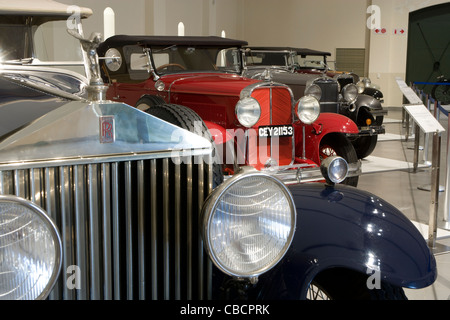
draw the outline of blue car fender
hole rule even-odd
[[[437,277],[436,262],[424,238],[410,220],[392,205],[380,198],[368,192],[344,185],[328,186],[321,184],[308,183],[290,187],[297,210],[297,223],[296,232],[291,246],[283,260],[272,272],[266,276],[274,280],[283,287],[276,290],[271,289],[272,294],[291,299],[305,299],[310,282],[321,272],[333,268],[343,268],[369,276],[377,271],[381,281],[398,287],[419,288],[425,287],[433,283]]]

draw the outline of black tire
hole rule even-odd
[[[359,137],[352,141],[353,146],[357,155],[358,159],[362,159],[370,155],[376,147],[378,139],[378,135],[374,135],[370,136],[363,136]]]
[[[325,272],[324,274],[320,274],[312,282],[309,289],[307,297],[308,299],[325,300],[408,300],[404,292],[403,288],[394,286],[385,282],[381,282],[379,288],[369,289],[367,283],[368,275],[358,273],[348,270],[338,270],[340,271]]]
[[[146,96],[142,98],[136,103],[135,107],[140,110],[145,111],[149,108],[157,105],[161,105],[166,103],[164,99],[160,97],[156,96]]]
[[[378,134],[370,136],[362,136],[351,140],[356,152],[358,159],[362,159],[370,155],[376,147],[378,139]],[[371,119],[372,123],[378,126],[382,126],[384,116],[377,116],[376,119],[371,115],[367,107],[361,107],[359,110],[357,119],[355,121],[357,125],[362,127],[367,125],[366,123],[366,119]]]
[[[355,150],[352,144],[343,134],[337,133],[331,133],[322,138],[319,147],[319,151],[321,160],[327,157],[335,155],[341,156],[343,158],[349,163],[353,163],[359,161]],[[342,183],[348,185],[356,187],[358,184],[359,176],[346,178]]]
[[[150,107],[143,111],[156,117],[194,133],[198,134],[212,142],[213,148],[214,148],[215,144],[213,139],[208,129],[199,115],[189,108],[180,105],[170,104],[158,104]],[[223,174],[221,162],[217,155],[217,151],[213,149],[213,162],[212,166],[213,176],[213,186],[214,188],[223,182]],[[201,127],[197,126],[201,123]]]

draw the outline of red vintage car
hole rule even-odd
[[[243,50],[245,57],[244,76],[254,79],[271,80],[289,85],[293,92],[295,97],[300,97],[306,94],[313,94],[320,102],[322,112],[333,112],[341,114],[350,118],[357,124],[361,133],[350,138],[360,160],[370,155],[376,147],[379,135],[385,133],[385,128],[382,121],[387,112],[382,106],[383,96],[380,90],[375,87],[368,78],[360,78],[357,74],[353,73],[330,70],[327,64],[327,58],[331,53],[303,48],[283,47],[247,47]]]
[[[319,165],[322,160],[331,155],[341,155],[349,164],[354,176],[346,178],[346,184],[357,185],[359,160],[347,136],[359,133],[358,128],[352,120],[339,114],[321,113],[319,102],[311,96],[303,96],[296,102],[290,88],[283,84],[250,79],[241,76],[243,65],[240,49],[248,42],[217,37],[189,36],[184,37],[170,36],[139,36],[117,35],[109,38],[100,45],[98,51],[102,64],[102,78],[109,86],[107,99],[124,102],[179,126],[201,133],[205,131],[201,127],[205,124],[215,143],[217,152],[216,161],[222,161],[224,171],[232,173],[239,165],[250,165],[260,170],[265,169],[275,170],[300,169],[297,174],[307,172],[304,168]]]

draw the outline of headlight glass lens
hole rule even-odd
[[[108,69],[114,72],[119,70],[122,64],[122,58],[120,53],[117,49],[113,48],[109,48],[105,54],[105,63]]]
[[[371,80],[372,79],[365,77],[367,78],[363,78],[362,80],[365,86],[366,87],[370,87],[372,85]]]
[[[243,178],[233,182],[224,190],[220,190],[220,196],[211,201],[204,212],[204,230],[203,234],[207,249],[213,261],[224,272],[235,277],[254,277],[270,269],[283,257],[291,242],[295,228],[296,215],[292,199],[289,192],[283,184],[273,178],[261,174]]]
[[[257,100],[251,97],[247,97],[242,99],[238,101],[235,108],[235,112],[238,120],[242,125],[248,128],[252,127],[259,121],[261,114],[261,108]]]
[[[11,300],[26,300],[43,299],[47,296],[54,284],[60,269],[61,244],[59,234],[51,221],[40,208],[25,200],[20,198],[11,199],[11,197],[4,196],[0,198],[0,299]]]
[[[359,94],[363,93],[365,89],[365,85],[363,81],[358,81],[356,85],[357,86],[358,92]]]
[[[320,87],[318,85],[314,84],[313,84],[309,86],[305,89],[304,95],[310,95],[314,97],[318,100],[320,101],[322,95],[322,91]]]
[[[321,167],[322,173],[328,183],[334,183],[332,184],[341,183],[347,177],[348,173],[348,165],[346,160],[341,157],[336,156],[332,156],[325,159],[321,161]]]
[[[347,84],[344,88],[343,87],[342,94],[345,100],[349,103],[354,103],[356,100],[358,96],[358,89],[356,85],[352,84]]]
[[[296,108],[297,114],[299,118],[302,122],[306,124],[310,124],[316,121],[319,116],[320,112],[320,104],[318,100],[314,97],[309,95],[306,95],[301,98],[298,100]]]

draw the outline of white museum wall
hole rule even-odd
[[[370,49],[369,76],[374,82],[379,84],[383,93],[386,98],[385,103],[386,106],[401,106],[403,98],[395,80],[396,76],[405,79],[406,72],[408,35],[407,31],[409,18],[409,13],[427,7],[448,2],[450,1],[436,0],[372,0],[372,4],[380,7],[381,19],[381,26],[387,29],[386,35],[378,35],[373,32],[370,33]],[[402,35],[394,34],[394,30],[403,28],[406,32]]]
[[[115,11],[115,34],[138,34],[177,35],[180,20],[184,23],[185,35],[220,35],[223,29],[227,37],[245,40],[253,45],[294,46],[314,48],[332,53],[331,61],[335,59],[336,48],[366,48],[368,74],[374,83],[379,84],[385,97],[385,106],[402,106],[402,96],[395,81],[396,77],[405,77],[406,67],[407,33],[409,12],[449,1],[439,0],[282,0],[278,1],[268,0],[132,0],[128,1],[118,0],[58,0],[66,3],[89,7],[94,11],[94,15],[85,21],[84,29],[87,36],[94,31],[103,32],[103,10],[109,6]],[[367,28],[367,19],[371,16],[366,12],[370,4],[380,7],[380,26],[388,31],[382,35],[376,34]],[[406,33],[400,36],[393,33],[394,29],[405,29]]]
[[[119,0],[56,0],[56,1],[68,4],[76,5],[82,7],[87,7],[93,10],[93,15],[83,21],[83,30],[86,37],[89,37],[92,32],[100,32],[104,35],[103,20],[103,13],[105,8],[109,7],[113,9],[115,13],[115,28],[116,34],[145,34],[147,17],[146,10],[148,1],[144,0],[131,0],[127,1]]]

